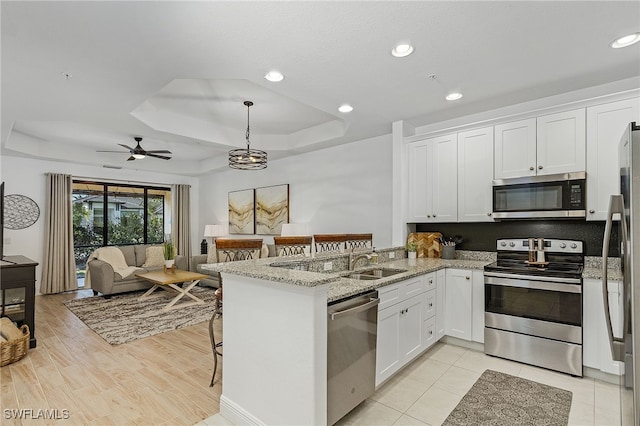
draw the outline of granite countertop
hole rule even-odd
[[[477,260],[459,259],[447,260],[432,258],[420,258],[413,260],[403,258],[357,268],[353,271],[345,270],[340,270],[329,272],[315,272],[271,266],[273,264],[289,264],[309,262],[311,258],[299,257],[289,257],[285,258],[270,258],[224,263],[201,265],[203,269],[214,272],[224,272],[237,275],[307,287],[329,284],[328,297],[328,302],[334,301],[358,294],[441,269],[445,268],[474,269],[482,270],[492,259]],[[404,271],[394,275],[374,280],[362,280],[349,278],[345,275],[377,268],[397,269]],[[335,255],[331,256],[312,258],[317,261],[338,261],[346,255]]]
[[[585,256],[585,266],[583,272],[583,278],[594,279],[603,279],[602,270],[602,257],[590,256]],[[607,276],[608,280],[617,281],[623,281],[623,276],[621,268],[621,258],[609,257],[607,262],[608,266],[607,271]]]

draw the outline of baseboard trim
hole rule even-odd
[[[484,352],[484,344],[479,342],[469,341],[450,336],[444,336],[441,340],[441,342],[451,344],[453,345],[475,350],[480,352]]]
[[[237,404],[232,401],[223,394],[220,398],[220,414],[224,417],[231,423],[234,425],[248,425],[265,426],[267,425],[249,413]]]

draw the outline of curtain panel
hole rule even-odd
[[[189,259],[191,258],[191,242],[190,205],[190,185],[175,184],[171,185],[172,197],[172,209],[171,207],[172,221],[171,231],[172,233],[172,240],[175,245],[178,254],[185,256]]]
[[[40,292],[44,294],[58,293],[78,289],[74,254],[73,237],[72,198],[72,175],[46,173],[45,228],[44,262],[43,262]]]

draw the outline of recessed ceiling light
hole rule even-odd
[[[455,93],[451,93],[446,96],[446,100],[451,101],[457,100],[462,98],[464,96],[460,93],[454,92]]]
[[[395,57],[405,57],[411,54],[412,53],[414,49],[412,45],[408,43],[401,43],[397,45],[392,49],[391,54]]]
[[[640,40],[640,33],[636,33],[628,35],[618,38],[609,45],[613,48],[621,48],[629,46],[639,42]]]
[[[347,104],[342,104],[338,109],[339,112],[344,113],[348,113],[352,111],[353,111],[353,107],[351,105]]]
[[[273,82],[278,82],[283,80],[284,78],[283,74],[277,71],[270,71],[263,77],[267,80]]]

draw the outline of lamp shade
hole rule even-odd
[[[204,237],[217,237],[221,236],[226,235],[226,230],[224,226],[222,225],[206,225],[205,228],[204,233]]]
[[[286,223],[282,225],[281,236],[305,236],[309,235],[309,225],[306,223]]]

